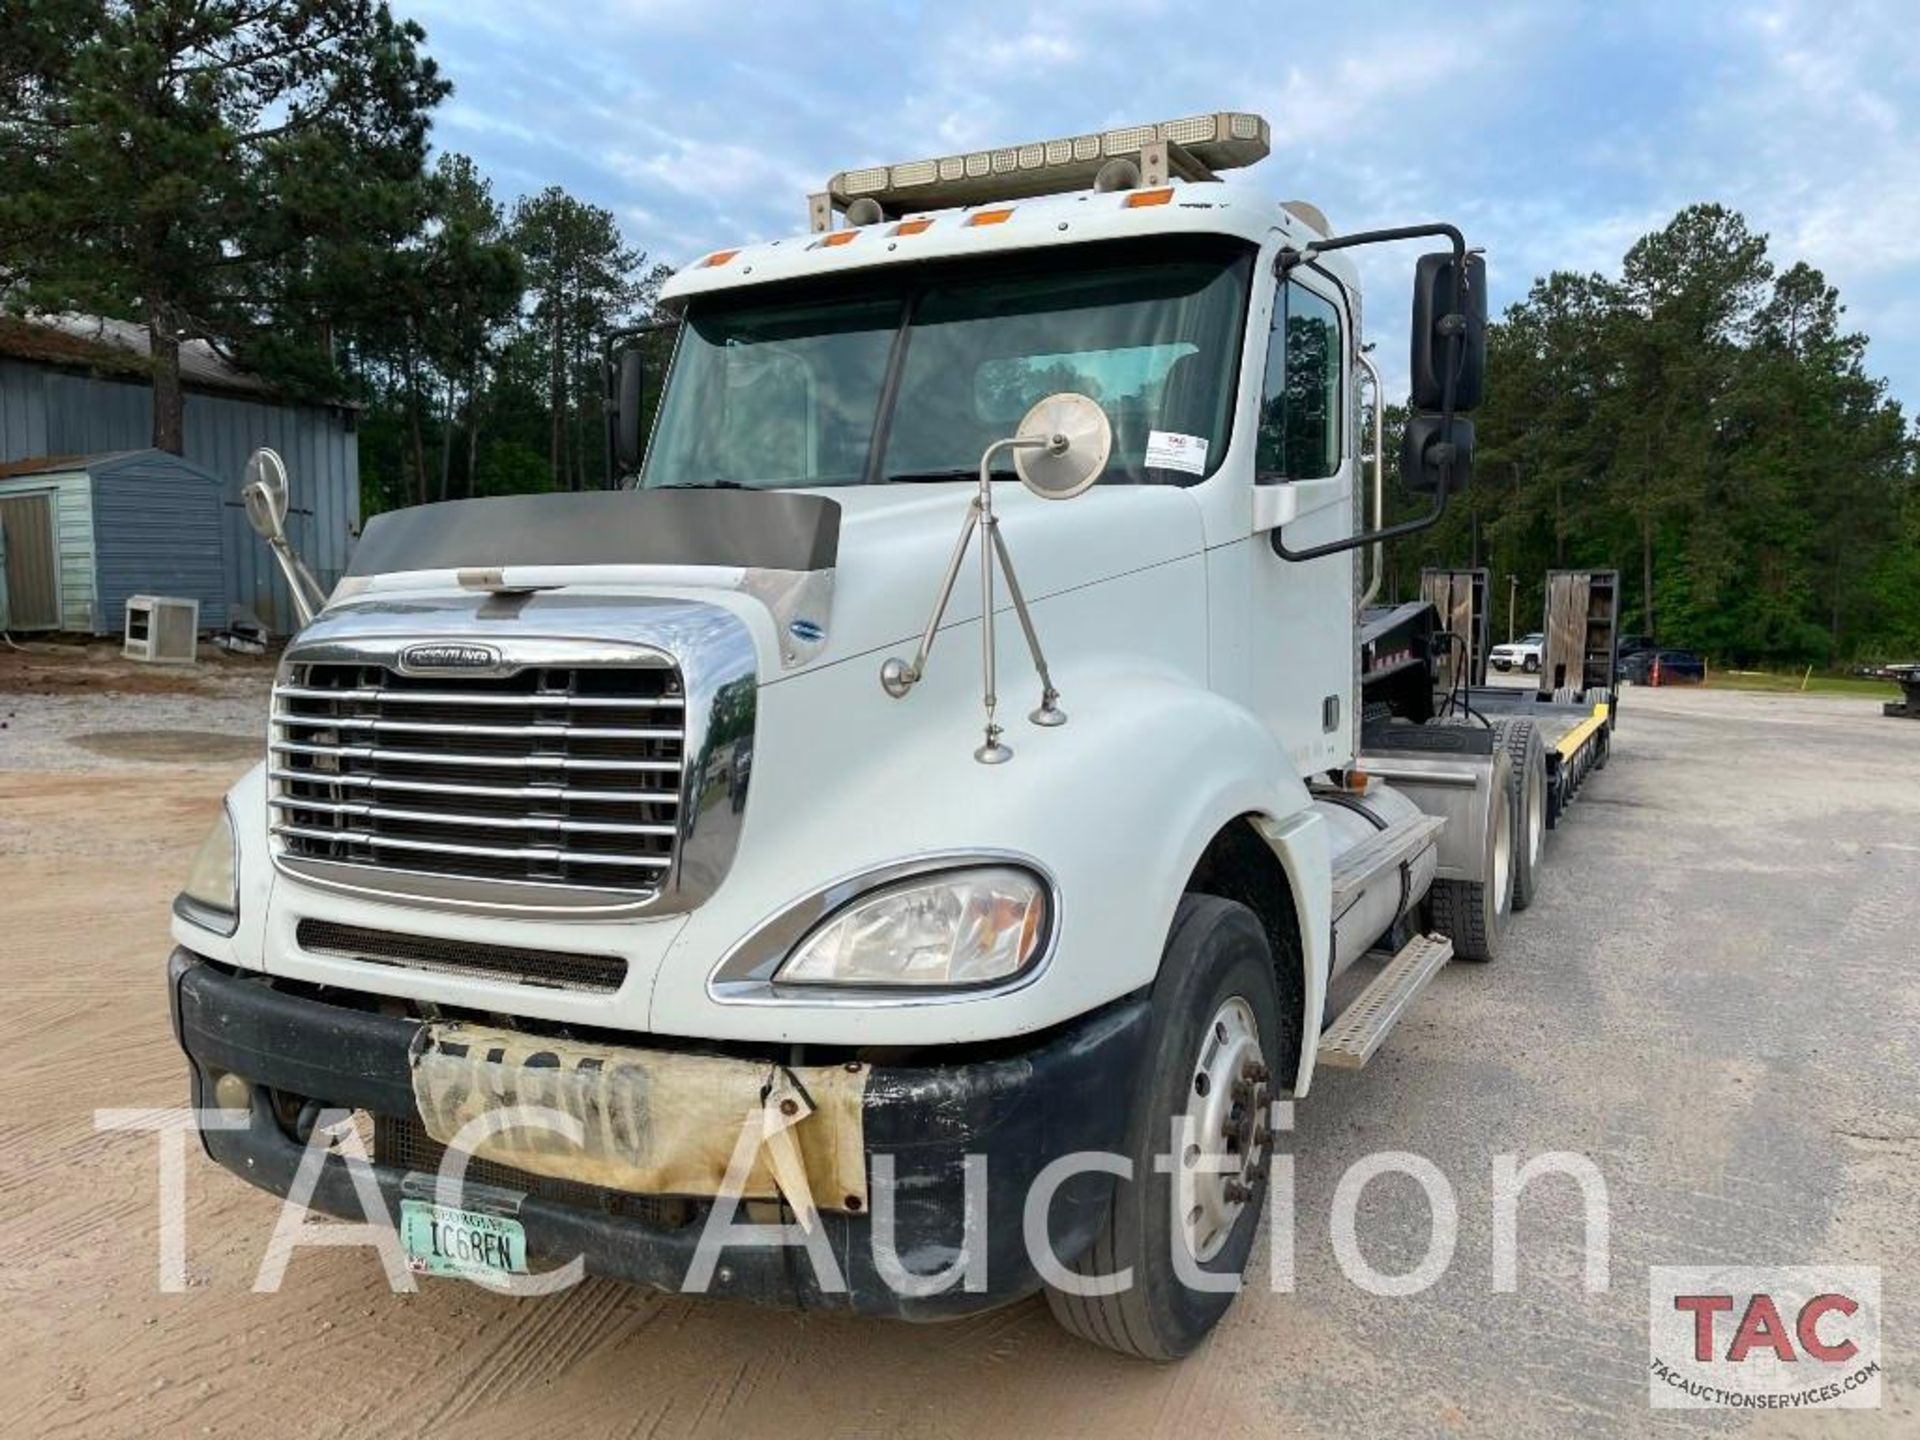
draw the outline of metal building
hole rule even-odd
[[[149,449],[112,455],[45,459],[0,465],[0,630],[53,630],[110,635],[122,633],[127,598],[144,593],[197,600],[203,630],[226,624],[231,567],[223,501],[226,487],[214,474],[173,455]]]
[[[278,633],[295,628],[294,610],[283,579],[266,549],[248,527],[238,493],[243,467],[252,450],[265,444],[282,452],[292,477],[292,504],[286,528],[325,588],[342,575],[359,525],[358,450],[354,407],[282,399],[259,377],[238,369],[201,343],[182,347],[181,368],[185,391],[184,458],[221,481],[227,582],[222,602],[243,604]],[[120,453],[150,446],[152,425],[144,327],[88,317],[56,316],[25,320],[0,318],[0,463]]]

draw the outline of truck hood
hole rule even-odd
[[[371,601],[470,592],[475,603],[560,592],[691,597],[702,591],[730,592],[750,599],[763,683],[915,640],[924,628],[977,487],[971,481],[774,492],[704,491],[530,496],[436,504],[376,517],[327,609],[333,625],[351,625],[350,612]],[[1042,501],[1014,482],[998,482],[993,501],[1023,594],[1030,602],[1198,553],[1204,543],[1200,509],[1184,489],[1146,486],[1097,487],[1070,502]],[[942,627],[979,618],[978,536],[962,566]],[[548,604],[526,603],[523,613],[529,633],[537,633]],[[1005,583],[995,576],[996,609],[1010,603]]]

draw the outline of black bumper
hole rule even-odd
[[[821,1219],[848,1289],[823,1292],[804,1249],[729,1247],[706,1293],[796,1307],[936,1320],[987,1309],[1032,1292],[1041,1285],[1023,1240],[1022,1211],[1032,1180],[1051,1159],[1078,1151],[1125,1152],[1125,1125],[1146,1030],[1147,1002],[1134,997],[1033,1039],[1029,1047],[944,1063],[873,1067],[863,1114],[868,1154],[892,1154],[896,1172],[894,1249],[918,1273],[935,1274],[955,1261],[962,1236],[964,1157],[984,1154],[987,1162],[987,1289],[912,1298],[897,1294],[876,1269],[868,1216],[823,1212]],[[244,1129],[202,1131],[202,1142],[212,1158],[257,1186],[285,1196],[304,1152],[277,1115],[266,1091],[383,1116],[416,1117],[409,1060],[420,1025],[290,992],[176,949],[168,964],[175,1033],[189,1059],[193,1105],[211,1108],[213,1079],[225,1071],[254,1082],[252,1122]],[[667,1229],[602,1209],[528,1194],[519,1208],[530,1253],[557,1263],[581,1256],[587,1272],[672,1291],[681,1291],[705,1218]],[[1106,1174],[1082,1172],[1061,1185],[1048,1215],[1054,1254],[1069,1262],[1091,1245],[1108,1212],[1115,1182]],[[344,1160],[329,1155],[311,1204],[329,1215],[364,1218]],[[404,1168],[376,1163],[374,1170],[389,1212],[397,1218]]]

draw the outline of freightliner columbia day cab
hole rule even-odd
[[[1522,875],[1539,860],[1540,741],[1526,721],[1452,723],[1427,628],[1360,627],[1379,562],[1381,501],[1377,374],[1364,354],[1354,246],[1427,237],[1415,274],[1410,419],[1399,468],[1437,512],[1466,479],[1483,363],[1483,267],[1449,225],[1337,236],[1318,211],[1219,178],[1268,150],[1259,116],[1228,113],[840,175],[814,201],[811,233],[704,254],[663,290],[677,332],[642,455],[640,349],[614,354],[610,429],[621,489],[428,505],[371,521],[346,576],[324,597],[284,545],[285,471],[256,456],[255,515],[312,613],[279,664],[265,762],[236,784],[174,910],[171,995],[208,1154],[252,1183],[358,1220],[373,1196],[417,1271],[514,1275],[571,1262],[639,1284],[917,1319],[961,1315],[1045,1288],[1061,1322],[1096,1343],[1158,1359],[1186,1353],[1225,1312],[1263,1209],[1275,1100],[1306,1098],[1317,1065],[1363,1063],[1416,992],[1449,957],[1492,958]],[[1380,973],[1351,1009],[1330,1013],[1329,982],[1362,959]],[[433,1180],[454,1141],[467,1185],[452,1195]]]

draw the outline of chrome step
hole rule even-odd
[[[1418,935],[1408,942],[1320,1037],[1316,1065],[1344,1069],[1356,1069],[1364,1066],[1405,1012],[1412,1001],[1454,955],[1452,940],[1439,935]]]

